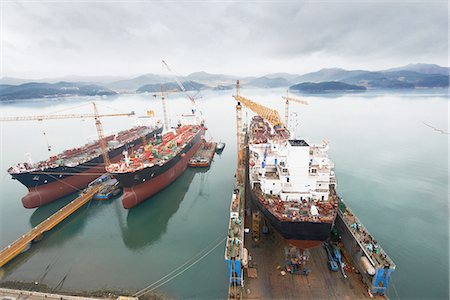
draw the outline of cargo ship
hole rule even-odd
[[[20,163],[8,169],[8,173],[15,179],[19,181],[28,188],[28,193],[22,199],[22,203],[25,208],[34,208],[44,205],[69,194],[76,192],[85,187],[92,181],[101,175],[105,173],[105,168],[101,150],[98,140],[78,148],[69,149],[44,161],[33,163],[30,158],[28,162]],[[140,146],[145,140],[154,139],[162,133],[162,126],[157,125],[155,126],[137,126],[119,133],[105,137],[107,144],[107,148],[110,159],[113,162],[120,160],[122,152]]]
[[[124,208],[129,209],[134,207],[146,200],[170,184],[186,170],[189,161],[201,145],[207,128],[204,126],[203,121],[194,114],[190,115],[182,115],[177,128],[169,130],[162,135],[162,138],[150,142],[129,153],[125,152],[123,159],[117,163],[112,164],[107,167],[107,171],[111,173],[121,184],[124,188],[124,192],[122,202]]]
[[[338,201],[335,190],[336,182],[333,163],[329,160],[327,154],[328,146],[326,142],[317,145],[311,144],[302,139],[292,139],[289,131],[283,126],[273,126],[260,116],[254,116],[251,122],[248,134],[249,140],[249,177],[250,193],[252,202],[263,214],[272,226],[276,230],[293,245],[301,249],[306,249],[318,246],[329,237],[337,215]]]

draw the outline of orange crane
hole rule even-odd
[[[265,119],[273,126],[280,126],[284,127],[284,125],[281,119],[277,110],[266,107],[251,100],[240,95],[239,90],[240,92],[240,86],[239,81],[238,79],[236,89],[237,87],[237,94],[232,96],[236,99],[235,100],[242,104],[254,112],[258,115]]]
[[[308,102],[303,100],[302,100],[292,97],[289,96],[289,90],[287,90],[286,96],[282,96],[282,98],[286,100],[285,105],[285,125],[288,126],[290,125],[288,123],[289,119],[289,102],[294,102],[300,104],[308,105]]]
[[[105,166],[108,166],[110,163],[106,142],[103,131],[102,125],[100,121],[100,117],[110,117],[127,116],[131,116],[136,115],[134,111],[127,113],[103,114],[99,114],[96,105],[93,101],[94,114],[72,114],[50,115],[28,116],[8,117],[4,117],[0,118],[0,122],[11,121],[30,121],[35,120],[39,121],[55,119],[71,119],[82,118],[80,119],[89,118],[94,118],[98,135],[99,142]]]

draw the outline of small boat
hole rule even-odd
[[[221,142],[217,143],[216,150],[215,149],[216,153],[221,153],[223,150],[226,144],[220,141]]]
[[[189,166],[192,167],[209,167],[210,163],[211,162],[207,159],[202,157],[194,157],[196,158],[191,158],[188,163]]]

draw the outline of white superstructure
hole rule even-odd
[[[278,132],[260,117],[255,117],[250,128],[249,153],[249,176],[251,187],[259,191],[267,202],[267,207],[276,215],[297,216],[305,220],[311,219],[319,221],[320,218],[327,218],[331,211],[328,203],[334,204],[334,199],[330,199],[336,183],[333,163],[328,157],[327,153],[328,147],[327,143],[315,145],[300,139],[289,139],[286,130],[281,128]],[[330,215],[334,219],[335,213]]]

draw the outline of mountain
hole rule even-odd
[[[289,81],[296,81],[294,80],[300,76],[298,74],[294,74],[279,72],[281,73],[270,73],[263,76],[271,79],[276,78],[280,78],[278,77],[284,78]]]
[[[248,82],[247,85],[248,85],[261,88],[270,88],[283,87],[287,87],[292,84],[291,82],[286,79],[281,77],[271,78],[270,78],[263,76],[264,77],[259,77]]]
[[[161,84],[166,82],[173,81],[173,79],[162,75],[154,74],[146,74],[130,79],[121,80],[113,82],[107,85],[110,88],[119,91],[134,91],[143,86],[149,84]]]
[[[444,67],[434,64],[428,64],[419,63],[415,64],[409,64],[405,66],[396,68],[392,68],[384,71],[386,72],[401,71],[411,71],[424,74],[432,74],[449,75],[450,69],[450,68]]]
[[[232,84],[228,85],[218,85],[212,88],[214,90],[232,90],[234,89],[236,85],[235,84]]]
[[[176,82],[167,82],[169,83],[157,84],[147,84],[140,87],[135,91],[138,93],[150,92],[153,93],[160,92],[162,87],[164,91],[178,91],[176,92],[182,91]],[[205,89],[207,86],[197,82],[193,81],[186,81],[182,83],[186,90],[189,91],[194,91],[202,89]]]
[[[349,77],[340,81],[350,84],[355,84],[373,88],[396,89],[399,88],[423,88],[444,87],[448,86],[449,75],[431,74],[425,74],[412,71],[385,71],[381,72],[371,72]]]
[[[423,64],[410,64],[408,66],[379,71],[351,70],[347,70],[338,68],[322,69],[316,72],[308,73],[300,76],[294,79],[294,83],[311,82],[324,82],[337,81],[349,84],[363,86],[373,89],[391,89],[414,88],[423,88],[444,87],[448,87],[448,68],[441,67],[437,65]],[[421,72],[413,70],[420,70]]]
[[[9,77],[4,77],[0,78],[0,84],[9,84],[16,85],[33,82],[40,83],[47,83],[70,82],[87,82],[102,85],[112,82],[124,79],[123,77],[115,76],[88,76],[70,75],[65,76],[53,78],[33,79],[28,79]]]
[[[31,80],[19,78],[9,77],[3,77],[1,78],[0,79],[0,84],[3,85],[17,85],[33,81]]]
[[[202,71],[200,72],[195,72],[188,75],[183,78],[184,80],[193,81],[194,81],[206,84],[213,85],[213,83],[230,83],[236,80],[237,78],[238,77],[228,75],[220,74],[213,74]]]
[[[367,73],[370,73],[370,71],[356,70],[347,70],[339,68],[329,68],[325,69],[322,69],[318,71],[305,74],[297,77],[292,80],[292,82],[300,83],[303,82],[314,82],[335,81],[340,81],[348,77],[359,75]]]
[[[38,98],[47,98],[71,96],[94,96],[113,95],[117,93],[99,85],[83,83],[66,82],[50,83],[41,83],[33,82],[19,85],[0,85],[0,100],[14,100]]]
[[[339,92],[343,93],[354,92],[362,92],[366,90],[366,88],[361,86],[354,85],[348,84],[342,82],[334,81],[329,82],[321,82],[319,83],[307,82],[294,85],[289,88],[291,90],[303,92],[308,93],[328,93]]]

